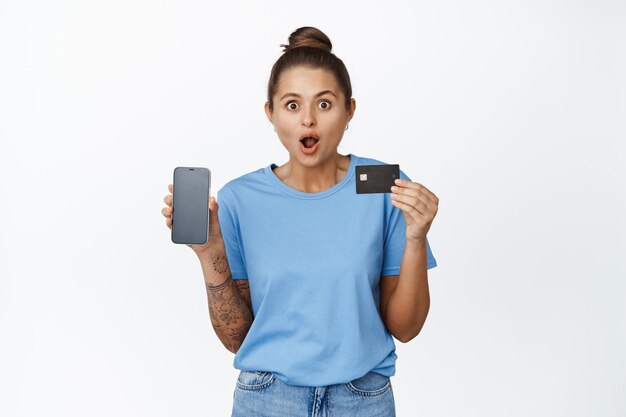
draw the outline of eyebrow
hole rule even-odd
[[[299,94],[291,92],[285,94],[281,97],[279,101],[283,100],[287,97],[295,97],[299,98],[303,97]],[[325,90],[316,94],[314,97],[315,98],[319,97],[325,94],[330,94],[337,98],[337,96],[330,90]]]

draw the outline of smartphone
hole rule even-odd
[[[201,167],[175,167],[173,178],[173,206],[171,238],[174,243],[181,244],[205,244],[209,236],[209,211],[208,204],[210,193],[210,169]]]
[[[378,165],[359,165],[355,166],[356,189],[356,194],[373,193],[390,193],[396,179],[400,178],[400,169],[398,164],[380,164]]]

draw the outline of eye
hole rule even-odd
[[[291,110],[295,110],[297,108],[297,103],[296,103],[293,101],[287,103],[287,107]],[[296,106],[296,107],[293,107],[291,106],[292,104]]]
[[[321,105],[325,104],[326,105],[321,108],[325,109],[328,109],[330,106],[331,105],[329,101],[324,100],[320,102],[320,106]]]

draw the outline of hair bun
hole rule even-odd
[[[286,48],[282,51],[285,52],[300,47],[313,47],[322,49],[330,53],[332,49],[332,44],[329,38],[320,30],[314,27],[300,27],[289,36],[289,45],[281,44],[280,46]]]

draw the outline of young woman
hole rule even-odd
[[[265,113],[290,157],[281,167],[273,163],[228,182],[218,193],[219,205],[210,197],[210,240],[204,246],[190,245],[200,260],[207,288],[210,316],[215,331],[227,349],[235,353],[234,366],[240,370],[235,389],[232,416],[396,416],[390,377],[395,374],[396,348],[392,336],[406,343],[420,332],[430,307],[427,270],[437,265],[426,236],[438,209],[438,198],[424,186],[411,180],[404,172],[388,194],[356,194],[355,166],[384,164],[375,159],[336,152],[355,110],[349,75],[342,61],[331,52],[332,44],[325,34],[313,27],[302,27],[292,33],[281,57],[271,69]],[[163,213],[171,229],[172,194],[168,195]]]

